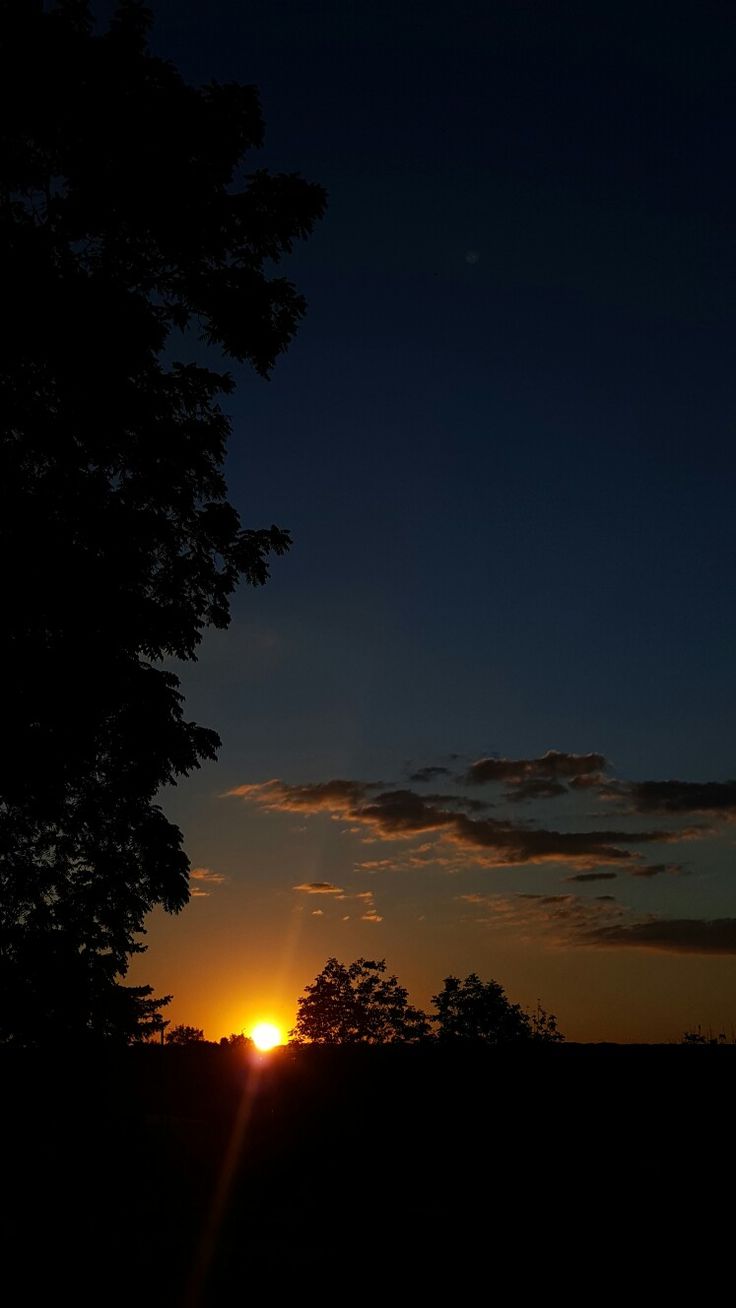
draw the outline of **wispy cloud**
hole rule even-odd
[[[226,879],[225,875],[214,871],[208,868],[193,868],[190,872],[190,880],[214,886],[223,884]]]
[[[212,888],[222,885],[227,879],[224,874],[216,872],[211,869],[203,867],[190,869],[190,881],[195,883],[190,889],[190,898],[209,897]]]
[[[736,954],[736,918],[703,920],[692,918],[668,918],[655,915],[638,916],[609,895],[587,898],[571,894],[554,895],[518,894],[510,896],[470,894],[460,898],[480,911],[474,920],[484,925],[510,930],[526,939],[546,940],[550,944],[565,947],[644,949],[657,952],[699,954]]]
[[[359,907],[361,920],[376,923],[383,921],[383,917],[377,911],[373,890],[357,891],[350,891],[329,882],[306,882],[294,886],[293,889],[297,892],[311,896],[317,895],[331,897],[334,902],[342,904],[352,901]],[[312,916],[325,916],[325,910],[321,907],[312,911]],[[348,920],[349,915],[345,915],[341,920]]]
[[[342,898],[344,893],[342,888],[329,882],[305,882],[294,886],[293,890],[310,895],[334,895]]]
[[[569,882],[582,882],[580,883],[603,881],[616,879],[618,873],[610,871],[594,871],[574,874],[564,879]]]

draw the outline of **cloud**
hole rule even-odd
[[[473,894],[461,896],[463,901],[482,909],[483,915],[476,919],[480,924],[512,930],[526,937],[546,938],[553,945],[600,948],[639,948],[656,952],[723,955],[736,953],[736,917],[710,920],[690,918],[673,919],[651,915],[641,918],[609,895],[588,899],[572,894],[553,895],[519,894],[510,896]]]
[[[190,881],[196,883],[190,887],[190,898],[196,898],[210,897],[211,888],[221,886],[227,879],[225,875],[204,867],[192,868],[189,873]]]
[[[271,811],[299,811],[350,819],[350,832],[361,834],[364,841],[398,841],[430,834],[484,866],[497,867],[550,862],[571,864],[581,870],[637,861],[640,857],[622,846],[680,839],[685,835],[665,830],[626,831],[613,829],[565,832],[534,827],[529,824],[477,816],[478,801],[461,796],[421,795],[408,788],[385,789],[375,794],[376,783],[341,780],[305,785],[293,785],[274,780],[264,783],[239,787],[230,792]],[[602,755],[571,756],[551,752],[541,760],[521,761],[526,766],[539,764],[559,768],[598,764]]]
[[[575,874],[564,879],[568,882],[591,882],[615,879],[618,873],[609,871],[594,871]]]
[[[587,940],[583,942],[605,947],[642,948],[661,952],[693,954],[736,954],[736,917],[710,920],[653,918],[642,921],[599,926],[589,932]]]
[[[375,833],[384,837],[395,836],[412,836],[452,825],[456,819],[455,813],[448,807],[441,807],[411,790],[401,789],[392,791],[385,791],[353,811],[352,816],[374,829]]]
[[[211,886],[218,886],[224,883],[226,879],[225,875],[214,871],[208,868],[194,868],[190,870],[190,880],[200,883],[204,883]]]
[[[461,900],[484,910],[477,921],[486,926],[503,928],[521,935],[523,939],[546,938],[550,943],[563,946],[580,943],[583,935],[603,925],[615,925],[625,914],[625,910],[610,896],[600,899],[588,899],[572,893],[548,895],[533,893],[517,893],[509,896],[473,894],[460,896]]]
[[[401,865],[395,858],[386,858],[382,859],[377,859],[365,860],[358,862],[354,865],[356,869],[370,872],[399,870]]]
[[[558,780],[562,778],[574,779],[589,774],[599,774],[605,771],[607,764],[605,757],[599,753],[575,754],[551,750],[539,757],[515,759],[503,758],[482,758],[471,764],[465,775],[466,783],[475,785],[498,782],[518,784],[530,780]]]
[[[652,878],[660,874],[679,875],[683,873],[684,869],[681,864],[673,863],[657,863],[655,864],[640,864],[629,869],[631,875],[636,877],[645,878]]]
[[[566,832],[524,826],[490,819],[474,820],[460,815],[446,838],[457,845],[470,850],[482,850],[485,856],[483,860],[488,866],[510,866],[531,863],[567,863],[585,870],[608,864],[632,862],[638,856],[620,845],[667,841],[673,838],[672,833],[659,830],[628,832],[620,830],[595,830],[588,832]]]
[[[641,813],[660,813],[681,814],[690,813],[717,814],[730,819],[736,818],[736,781],[718,782],[688,782],[677,780],[610,783],[611,790],[629,799],[635,811]]]
[[[440,776],[452,776],[449,768],[442,766],[426,766],[418,769],[409,775],[409,780],[416,783],[426,783],[431,781]]]
[[[226,792],[226,797],[240,797],[254,801],[269,811],[326,812],[335,815],[349,813],[377,784],[340,779],[300,785],[288,785],[275,778],[267,782],[241,785]]]
[[[305,894],[331,897],[335,903],[344,903],[348,901],[355,901],[362,911],[360,920],[375,922],[380,922],[384,919],[377,911],[374,894],[372,890],[353,892],[348,891],[330,882],[299,883],[292,888],[296,891]],[[325,916],[324,908],[320,907],[312,911],[312,916]],[[342,921],[349,920],[349,915],[344,915]]]
[[[506,789],[504,797],[513,802],[525,802],[530,800],[554,798],[567,792],[567,787],[560,782],[552,779],[530,778],[511,785]]]
[[[342,888],[331,883],[327,882],[313,882],[311,883],[301,883],[292,887],[296,891],[312,895],[330,895],[343,896]]]

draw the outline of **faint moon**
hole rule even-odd
[[[467,250],[465,256],[465,262],[472,265],[477,264],[480,260],[480,253],[476,250]]]

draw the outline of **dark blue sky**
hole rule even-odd
[[[223,736],[221,759],[181,788],[169,805],[200,862],[225,840],[217,794],[247,781],[398,777],[408,758],[425,765],[450,753],[534,757],[548,749],[602,752],[625,778],[723,779],[736,774],[734,547],[736,543],[733,375],[735,106],[733,83],[736,13],[726,4],[399,3],[156,2],[153,44],[195,82],[236,80],[260,87],[267,143],[252,165],[302,173],[329,190],[328,216],[284,269],[308,297],[309,315],[269,383],[237,370],[229,469],[230,494],[247,524],[290,527],[295,546],[263,591],[238,593],[230,632],[206,639],[199,665],[182,673],[190,713]],[[719,904],[733,893],[722,858]]]
[[[309,298],[309,316],[269,385],[245,376],[235,401],[229,484],[247,522],[279,521],[294,530],[295,549],[263,596],[242,595],[235,609],[242,622],[283,623],[302,653],[283,686],[270,677],[231,725],[250,739],[253,713],[271,723],[276,700],[297,715],[302,698],[329,720],[336,702],[360,719],[361,746],[381,748],[390,733],[398,750],[606,748],[628,772],[715,775],[734,770],[734,419],[732,374],[734,282],[734,17],[725,6],[512,4],[186,3],[156,4],[155,42],[193,79],[252,80],[261,90],[268,139],[258,163],[301,171],[330,191],[329,215],[287,269]]]

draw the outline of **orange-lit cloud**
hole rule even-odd
[[[227,796],[237,796],[254,801],[267,810],[318,813],[326,812],[334,816],[351,811],[361,800],[369,787],[368,783],[338,780],[301,785],[287,785],[276,779],[267,782],[241,785],[227,792]]]
[[[295,891],[311,895],[329,896],[337,903],[343,903],[347,901],[354,901],[362,908],[361,920],[377,923],[383,921],[383,917],[377,912],[373,890],[359,891],[349,891],[328,882],[301,883],[293,887]],[[324,909],[320,908],[312,911],[312,916],[325,916]],[[345,915],[341,920],[349,920],[349,915]]]
[[[296,885],[292,888],[296,891],[312,895],[333,895],[341,897],[344,893],[341,887],[328,882],[309,882]]]
[[[197,883],[190,890],[190,896],[193,898],[210,896],[211,888],[222,885],[226,880],[225,875],[214,871],[208,868],[201,867],[190,869],[190,881]]]

